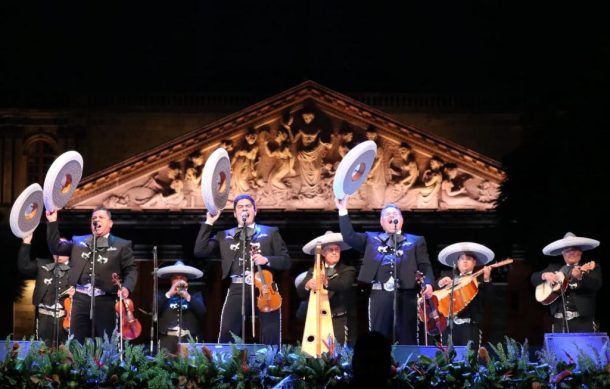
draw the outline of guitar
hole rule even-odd
[[[555,283],[548,281],[543,282],[536,287],[535,293],[535,297],[537,301],[544,305],[550,305],[566,291],[570,281],[573,281],[572,277],[567,277],[563,271],[568,266],[564,266],[559,270],[554,273],[559,277],[559,281]],[[596,265],[594,261],[591,261],[580,267],[580,269],[583,274],[587,272],[595,269]]]

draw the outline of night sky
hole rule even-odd
[[[608,32],[597,9],[536,5],[502,1],[445,2],[427,1],[417,5],[370,4],[363,8],[352,2],[317,1],[251,2],[209,2],[163,5],[120,2],[83,2],[66,5],[49,2],[33,5],[27,1],[1,5],[0,84],[3,96],[109,92],[123,93],[224,91],[271,94],[310,79],[340,91],[388,91],[461,95],[548,95],[564,98],[575,91],[584,92],[604,75],[608,61]]]

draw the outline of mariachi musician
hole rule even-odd
[[[275,272],[287,270],[291,267],[291,262],[286,245],[276,227],[262,225],[254,223],[257,212],[255,201],[249,194],[240,194],[234,200],[234,216],[239,227],[224,230],[212,235],[213,225],[218,219],[221,213],[212,214],[207,212],[206,221],[202,224],[195,243],[194,252],[195,256],[201,258],[209,258],[219,252],[222,260],[222,279],[230,278],[231,282],[222,311],[220,325],[220,330],[218,342],[225,343],[232,341],[233,337],[231,333],[244,337],[242,330],[242,303],[245,315],[251,314],[251,293],[253,278],[252,273],[257,270],[257,265],[263,269]],[[262,333],[261,343],[278,346],[281,342],[281,308],[266,312],[259,312]],[[255,245],[259,248],[254,252],[250,249]],[[246,248],[241,245],[244,240]]]
[[[18,271],[27,276],[36,278],[35,286],[32,298],[32,302],[36,308],[36,337],[50,345],[57,345],[66,341],[69,332],[64,327],[64,323],[69,312],[66,311],[64,303],[65,298],[74,295],[74,288],[68,288],[67,279],[69,268],[69,257],[53,255],[54,261],[37,258],[31,261],[31,242],[33,233],[29,233],[24,237],[18,253]]]
[[[470,242],[460,242],[448,246],[439,253],[438,260],[443,264],[454,269],[450,271],[443,271],[438,282],[438,288],[450,288],[451,284],[460,285],[460,280],[472,275],[475,266],[483,266],[483,282],[478,282],[475,278],[471,281],[476,283],[473,288],[465,287],[463,291],[453,287],[454,300],[467,305],[457,313],[448,318],[448,325],[443,334],[443,342],[447,344],[447,338],[451,332],[453,345],[462,346],[467,345],[469,341],[473,342],[475,347],[479,347],[482,338],[480,324],[484,315],[484,306],[492,294],[491,272],[492,268],[488,266],[484,266],[494,258],[494,252],[481,244]],[[459,309],[456,303],[455,311]]]
[[[321,243],[321,255],[324,259],[325,274],[322,278],[323,287],[328,290],[334,335],[337,343],[343,345],[348,344],[352,346],[356,335],[348,333],[348,323],[350,307],[354,300],[353,284],[356,276],[356,268],[340,262],[341,251],[351,248],[343,240],[341,234],[328,231],[323,235],[312,240],[303,247],[304,253],[315,256],[316,244]],[[307,297],[310,290],[315,288],[312,269],[311,268],[297,286],[297,292],[301,298]]]
[[[552,332],[594,332],[594,320],[596,304],[596,295],[602,285],[602,274],[600,265],[596,262],[582,260],[583,252],[597,247],[600,242],[593,239],[575,236],[572,232],[567,232],[564,237],[551,243],[544,247],[543,253],[548,256],[563,256],[563,263],[551,263],[541,271],[533,273],[531,279],[532,285],[537,286],[546,282],[551,284],[562,283],[565,287],[559,290],[564,289],[562,297],[559,293],[556,299],[549,305],[550,313],[553,317]]]
[[[157,276],[162,279],[170,279],[171,287],[167,292],[158,292],[159,322],[159,334],[160,346],[172,352],[176,352],[178,343],[192,338],[196,341],[202,337],[201,323],[206,310],[202,293],[189,291],[188,281],[202,277],[202,271],[191,266],[187,266],[180,260],[173,265],[160,268]]]
[[[61,240],[57,220],[57,211],[46,212],[47,222],[47,242],[51,253],[59,255],[70,255],[71,268],[68,274],[68,284],[75,287],[76,291],[73,298],[71,330],[75,339],[82,343],[88,337],[95,337],[112,336],[116,321],[115,304],[116,296],[120,293],[123,298],[128,298],[130,293],[135,287],[138,273],[136,264],[134,260],[131,241],[120,238],[110,233],[113,223],[110,211],[102,206],[94,209],[91,215],[90,234],[81,236],[73,236],[71,240]],[[119,291],[113,282],[113,274],[118,274],[122,283],[122,287]],[[90,314],[92,300],[95,307],[92,318]]]

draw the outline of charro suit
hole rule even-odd
[[[569,332],[593,332],[593,322],[595,317],[596,299],[596,295],[602,285],[602,273],[600,263],[596,263],[594,270],[583,274],[582,280],[570,279],[568,288],[565,292],[565,298],[568,312],[577,312],[579,316],[573,319],[568,320],[568,326]],[[546,268],[538,272],[533,273],[531,277],[532,284],[536,286],[545,282],[541,277],[543,272],[554,272],[563,271],[567,276],[571,273],[572,267],[561,263],[550,263]],[[549,305],[550,310],[550,314],[554,317],[559,314],[563,315],[562,298],[558,297],[553,303]],[[561,332],[563,324],[563,320],[560,318],[554,320],[553,329],[554,332]],[[588,261],[583,261],[579,264],[582,266]]]
[[[68,288],[67,283],[68,272],[70,268],[68,264],[56,264],[53,260],[36,258],[35,260],[31,260],[30,256],[31,248],[30,244],[22,243],[18,255],[18,269],[22,274],[36,279],[35,286],[32,298],[32,302],[36,309],[36,326],[37,338],[42,340],[51,345],[51,341],[55,338],[55,331],[57,331],[57,338],[59,342],[66,341],[68,333],[63,327],[63,321],[66,314],[63,303],[65,296],[57,299],[59,306],[55,307],[56,301],[56,296],[60,295]],[[54,312],[57,316],[57,321],[53,315]]]
[[[97,249],[95,267],[95,287],[103,291],[104,295],[96,297],[95,326],[96,336],[101,336],[105,333],[110,337],[115,326],[115,318],[114,303],[118,288],[112,282],[112,274],[116,273],[121,279],[123,287],[127,288],[131,293],[134,289],[137,279],[137,268],[133,256],[131,241],[125,240],[111,234],[106,238],[100,236],[97,240]],[[49,249],[55,255],[70,255],[71,268],[68,277],[68,285],[73,286],[82,285],[91,282],[93,239],[92,235],[75,236],[69,241],[61,240],[57,222],[50,222],[47,226],[47,238]],[[85,337],[91,336],[91,324],[89,318],[89,308],[91,299],[89,295],[77,292],[74,297],[72,317],[72,327],[75,338],[82,342]]]
[[[348,306],[354,302],[354,296],[353,284],[355,280],[356,272],[356,267],[345,265],[339,262],[332,268],[326,268],[326,274],[328,278],[328,294],[332,317],[334,334],[338,344],[353,344],[356,334],[349,334],[347,330],[348,310],[353,307]],[[306,283],[312,278],[313,274],[311,268],[305,277],[297,287],[297,292],[300,297],[307,300],[309,297],[309,291],[305,289]]]
[[[409,234],[398,234],[395,243],[393,236],[383,232],[373,232],[359,233],[355,232],[348,215],[343,215],[339,217],[341,233],[344,241],[357,251],[363,253],[362,265],[358,277],[358,281],[373,284],[369,304],[369,326],[371,331],[379,331],[392,340],[393,312],[393,305],[394,293],[391,289],[390,275],[394,273],[393,278],[398,278],[396,340],[401,344],[415,344],[417,324],[416,319],[416,303],[417,293],[420,289],[415,280],[415,272],[419,270],[425,275],[425,284],[432,284],[434,278],[427,250],[426,242],[423,237]],[[396,270],[392,270],[395,262]]]
[[[206,312],[206,308],[201,292],[192,293],[190,302],[180,298],[177,294],[168,299],[165,292],[159,292],[157,296],[158,305],[160,313],[158,326],[159,332],[160,346],[173,353],[177,353],[178,338],[175,334],[174,330],[180,326],[184,330],[188,330],[188,334],[196,341],[202,339],[202,319]],[[189,336],[184,335],[183,342],[189,341]],[[180,317],[180,308],[183,314]]]
[[[198,234],[194,249],[195,256],[201,258],[208,258],[216,253],[220,253],[222,264],[222,278],[232,277],[233,281],[229,289],[222,311],[219,338],[219,342],[228,342],[232,340],[231,332],[241,336],[241,304],[243,281],[239,282],[242,276],[240,267],[235,265],[243,252],[241,237],[242,228],[234,228],[218,232],[215,236],[211,236],[213,228],[210,224],[203,223]],[[290,268],[291,263],[287,248],[277,228],[256,224],[248,229],[246,245],[246,262],[248,262],[250,254],[250,242],[260,243],[260,253],[270,261],[261,268],[277,273]],[[280,309],[266,313],[260,313],[261,327],[262,332],[261,341],[266,344],[281,344],[280,317]],[[246,313],[250,314],[250,285],[246,285]]]

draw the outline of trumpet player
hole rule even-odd
[[[178,352],[178,342],[187,342],[191,337],[196,340],[201,337],[201,321],[206,312],[206,308],[201,291],[193,293],[189,289],[189,280],[201,278],[203,274],[200,270],[193,267],[184,265],[179,259],[174,265],[159,269],[158,276],[162,279],[170,279],[171,287],[167,292],[158,294],[159,319],[159,334],[160,346],[172,353]]]

